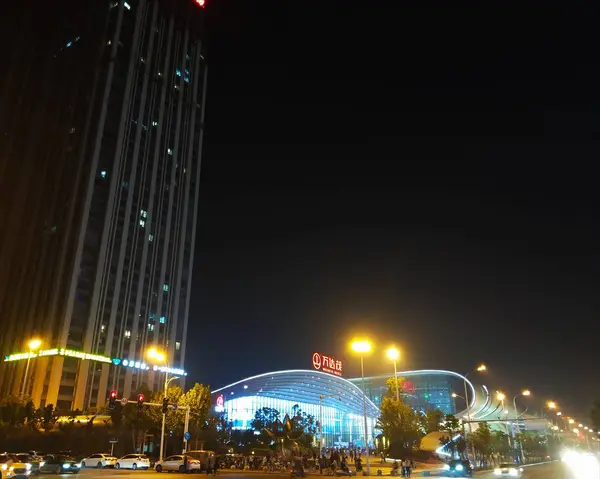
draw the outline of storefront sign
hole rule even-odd
[[[331,357],[315,352],[312,357],[312,360],[314,369],[339,376],[342,376],[342,371],[343,369],[342,362]]]
[[[54,348],[56,349],[40,350],[36,352],[20,353],[13,354],[9,356],[5,356],[4,360],[5,362],[21,360],[24,359],[59,355],[62,356],[72,357],[85,360],[90,360],[108,363],[112,363],[112,358],[78,351],[61,348]]]

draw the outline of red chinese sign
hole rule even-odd
[[[221,394],[216,397],[216,403],[215,410],[218,412],[220,412],[224,410],[224,396],[225,395]]]
[[[404,392],[409,393],[415,393],[416,390],[414,385],[413,382],[409,381],[404,381],[402,384],[402,388]]]
[[[312,359],[314,369],[339,376],[342,376],[342,371],[343,369],[342,362],[331,357],[314,352]]]

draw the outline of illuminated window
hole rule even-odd
[[[72,44],[72,42],[70,41],[68,42],[67,42],[66,46],[67,48],[71,46]]]
[[[161,325],[162,324],[165,324],[166,322],[166,318],[165,316],[161,316],[159,321]]]
[[[171,148],[168,148],[167,151],[168,154],[171,155],[173,154],[173,152]]]
[[[180,350],[180,346],[181,346],[180,342],[177,341],[175,344],[175,348],[178,352]]]
[[[145,227],[145,221],[142,219],[140,219],[140,223],[139,223],[141,227]]]
[[[158,122],[156,121],[152,121],[152,126],[154,127],[158,125]]]
[[[154,325],[152,324],[148,324],[148,330],[149,332],[153,332],[154,330]]]
[[[154,238],[154,235],[153,234],[149,234],[148,240],[150,241],[148,242],[152,242]]]
[[[125,338],[130,338],[131,336],[131,332],[130,330],[126,330],[125,333]]]
[[[107,175],[107,174],[106,170],[102,170],[100,173],[101,178],[105,179]]]
[[[168,292],[169,288],[169,285],[165,283],[163,286],[163,291]]]
[[[126,2],[124,2],[124,5],[127,10],[131,10],[131,6]]]
[[[146,218],[147,218],[147,211],[142,209],[140,212],[141,217]]]
[[[180,69],[176,69],[176,75],[179,77],[181,77],[182,73]]]
[[[101,325],[101,332],[104,332],[105,330],[105,325],[103,325],[105,324]]]

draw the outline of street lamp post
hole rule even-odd
[[[168,386],[170,382],[179,378],[175,376],[169,378],[168,367],[166,359],[166,354],[157,350],[153,348],[147,351],[148,358],[158,363],[163,363],[165,366],[165,376],[163,396],[163,400],[167,398],[168,390]],[[162,461],[164,452],[164,441],[166,421],[166,412],[163,412],[162,417],[161,436],[160,445],[159,460]]]
[[[387,357],[393,361],[394,369],[394,374],[396,390],[396,400],[400,402],[400,397],[398,380],[397,371],[397,361],[400,355],[399,350],[394,347],[391,348],[387,350]]]
[[[370,453],[368,441],[368,423],[367,418],[366,395],[366,386],[364,378],[364,354],[371,351],[371,346],[370,342],[366,340],[354,341],[351,346],[354,351],[360,354],[361,364],[361,376],[363,387],[363,404],[364,424],[364,428],[366,451],[366,464],[367,468],[366,475],[370,475]]]
[[[41,340],[37,339],[32,339],[27,344],[29,349],[23,381],[21,388],[20,398],[23,398],[27,390],[27,385],[30,362],[33,352],[38,349],[42,345]]]
[[[516,402],[516,398],[520,396],[530,396],[531,394],[530,390],[526,389],[520,393],[514,396],[513,400],[513,404],[515,415],[515,423],[518,424],[519,415],[517,406]],[[524,458],[525,460],[523,445],[521,440],[519,444],[521,459],[524,463]],[[516,436],[515,432],[514,425],[512,429],[513,435],[513,442],[517,443],[516,442]]]
[[[464,391],[465,395],[464,398],[466,406],[467,412],[467,418],[469,429],[469,434],[471,437],[469,443],[470,443],[471,455],[475,463],[475,452],[473,443],[472,438],[473,431],[472,430],[472,426],[470,412],[470,405],[468,393],[467,381],[467,377],[469,373],[467,373],[463,376],[464,378]],[[476,371],[483,372],[487,370],[486,364],[482,364],[476,368]]]

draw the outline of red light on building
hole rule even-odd
[[[205,5],[205,0],[195,0],[196,4],[201,7],[203,8]]]
[[[116,399],[117,395],[117,391],[113,390],[111,391],[110,392],[110,398],[112,399]]]

